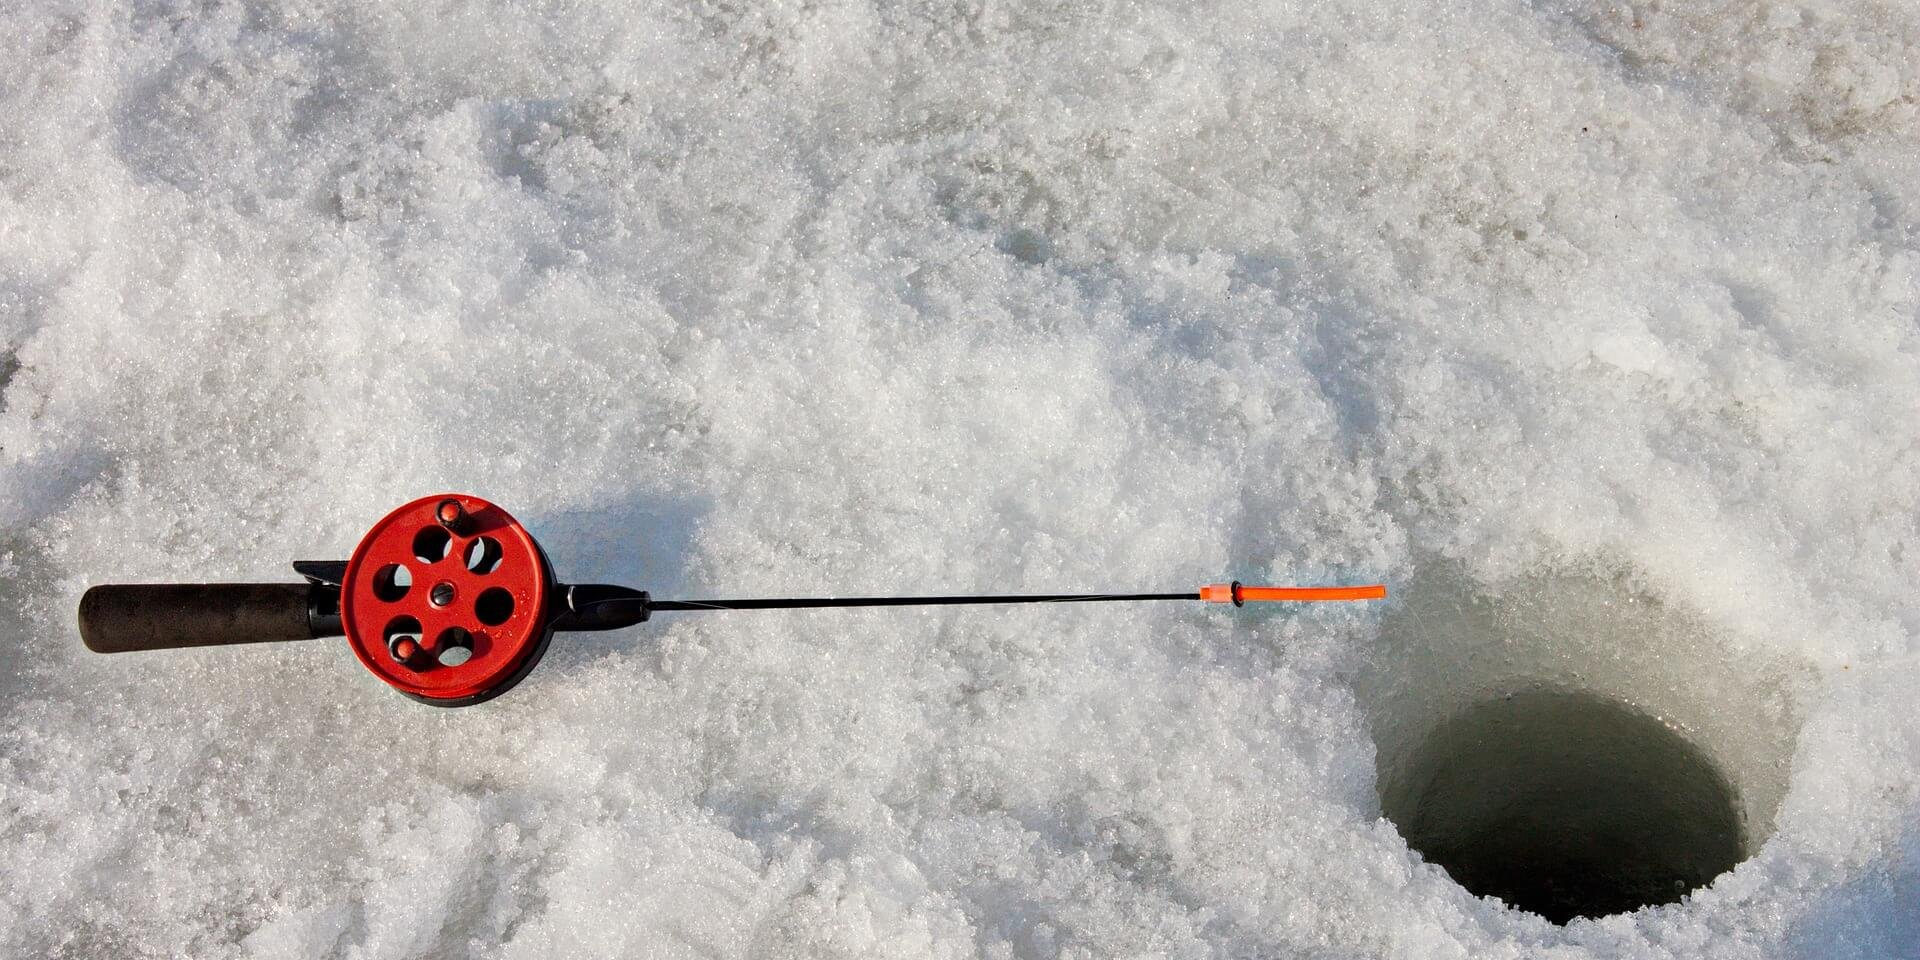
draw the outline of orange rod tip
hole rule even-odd
[[[1232,602],[1238,605],[1247,602],[1282,602],[1353,601],[1383,599],[1388,596],[1386,584],[1315,587],[1281,586],[1246,586],[1236,582],[1228,584],[1214,584],[1200,587],[1200,600],[1217,603]]]

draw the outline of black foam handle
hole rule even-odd
[[[82,596],[78,613],[79,628],[86,647],[98,653],[107,653],[247,643],[304,640],[337,632],[337,618],[330,625],[324,621],[325,600],[314,591],[334,589],[306,583],[228,583],[216,584],[95,585]]]

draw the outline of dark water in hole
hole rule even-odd
[[[1442,723],[1394,769],[1384,770],[1380,783],[1382,808],[1411,846],[1469,890],[1562,923],[1676,901],[1742,860],[1744,835],[1735,790],[1706,755],[1659,720],[1609,699],[1550,690],[1534,690],[1482,702]]]

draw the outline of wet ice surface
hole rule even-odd
[[[1032,3],[467,6],[142,4],[126,10],[56,2],[12,7],[0,32],[0,379],[0,703],[0,953],[23,956],[909,956],[1900,957],[1920,952],[1920,721],[1911,708],[1920,556],[1916,17],[1881,4],[1218,4]],[[521,689],[481,709],[436,713],[380,689],[338,642],[104,658],[84,654],[70,622],[81,589],[103,580],[282,578],[290,559],[342,555],[390,505],[447,488],[489,496],[535,527],[565,577],[627,581],[669,594],[1184,588],[1207,580],[1449,579],[1432,603],[1534,611],[1512,585],[1546,573],[1654,599],[1698,625],[1637,647],[1584,604],[1590,634],[1542,634],[1523,663],[1691,716],[1734,781],[1779,782],[1776,832],[1753,857],[1682,902],[1563,927],[1470,895],[1408,850],[1374,790],[1377,731],[1439,709],[1397,674],[1389,696],[1360,693],[1418,638],[1372,606],[1237,613],[1194,607],[773,613],[671,618],[617,635],[563,640]],[[1462,669],[1505,678],[1500,645],[1484,644]]]

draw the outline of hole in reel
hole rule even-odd
[[[470,541],[465,554],[464,562],[467,569],[478,576],[492,573],[500,564],[503,554],[500,544],[491,537],[479,536]]]
[[[372,591],[377,598],[386,602],[396,602],[404,598],[409,590],[412,582],[411,571],[403,564],[390,564],[377,571],[373,580]]]
[[[505,588],[495,587],[482,592],[475,601],[475,615],[480,622],[488,626],[497,626],[506,622],[512,615],[514,608],[513,595]]]
[[[421,529],[412,540],[412,549],[415,558],[423,564],[435,564],[449,555],[453,536],[440,526],[429,526]]]

